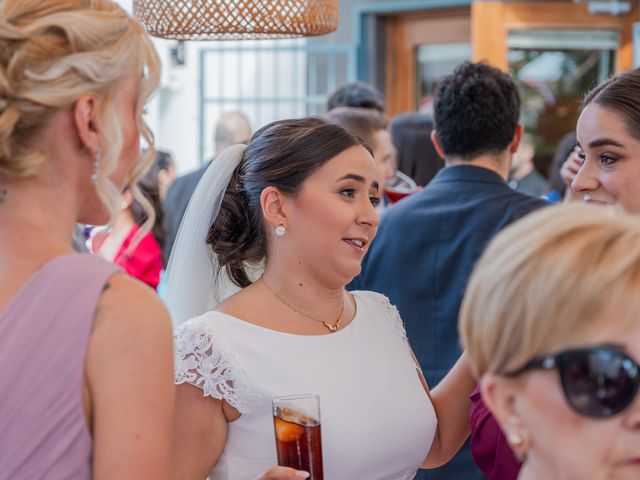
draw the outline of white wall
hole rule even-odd
[[[199,84],[198,51],[202,45],[186,42],[186,64],[183,66],[171,67],[170,51],[176,42],[162,39],[153,39],[162,60],[163,68],[160,89],[149,106],[149,122],[153,129],[156,139],[157,148],[169,151],[174,156],[179,174],[197,168],[199,164]]]
[[[185,66],[172,68],[170,58],[170,49],[177,42],[153,38],[154,43],[161,58],[163,67],[161,84],[160,88],[148,106],[147,121],[155,135],[157,148],[169,151],[174,156],[179,174],[197,168],[199,155],[198,148],[198,133],[199,125],[198,110],[199,106],[198,89],[198,58],[197,51],[200,47],[196,44],[187,42],[187,61]],[[114,0],[128,11],[132,12],[132,0]]]
[[[228,49],[258,45],[262,48],[269,48],[274,43],[265,41],[217,42],[205,41],[185,42],[185,65],[174,65],[170,52],[177,42],[172,40],[153,39],[163,63],[162,78],[159,92],[149,106],[148,121],[155,133],[157,147],[172,152],[178,166],[178,172],[183,173],[198,167],[200,160],[200,121],[204,123],[204,160],[210,158],[214,154],[213,131],[218,118],[226,111],[240,109],[248,116],[254,130],[269,122],[280,118],[304,116],[304,107],[278,101],[258,104],[234,101],[241,98],[261,96],[275,99],[294,95],[302,99],[306,96],[305,62],[303,57],[295,59],[290,55],[279,54],[277,63],[278,75],[275,74],[274,57],[267,51],[240,54],[236,52],[213,55],[206,63],[206,92],[209,97],[223,98],[228,102],[221,105],[210,104],[205,107],[202,120],[200,114],[201,99],[200,94],[200,60],[202,51],[214,47]],[[279,39],[278,44],[282,45],[284,41]]]

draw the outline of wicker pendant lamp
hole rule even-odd
[[[141,22],[150,34],[165,38],[183,40],[283,38],[322,35],[335,31],[338,25],[338,0],[133,0],[134,14]]]

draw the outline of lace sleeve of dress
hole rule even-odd
[[[246,372],[236,365],[234,350],[231,344],[223,339],[212,334],[202,327],[198,321],[190,321],[179,327],[174,334],[175,362],[175,384],[187,383],[202,389],[204,395],[224,400],[243,414],[248,413],[255,400],[248,387]]]

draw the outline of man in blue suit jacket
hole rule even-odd
[[[458,313],[465,288],[472,269],[490,239],[508,224],[547,203],[513,190],[506,183],[513,155],[516,151],[523,133],[523,127],[518,123],[520,104],[518,90],[509,76],[485,64],[474,64],[466,62],[441,81],[437,90],[434,107],[435,128],[432,134],[433,144],[446,165],[424,189],[387,210],[383,215],[377,235],[363,263],[361,274],[350,285],[351,289],[373,290],[387,295],[398,308],[404,321],[409,340],[430,386],[435,386],[446,374],[461,354],[457,329]],[[472,480],[484,478],[474,464],[467,444],[446,467],[419,474],[416,478],[456,480]]]

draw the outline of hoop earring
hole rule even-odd
[[[286,229],[284,225],[282,224],[275,228],[275,234],[279,237],[281,237],[285,235],[286,231]]]
[[[93,173],[91,177],[92,184],[96,184],[99,178],[100,174],[100,170],[101,154],[100,150],[97,150],[94,156],[94,166]]]

